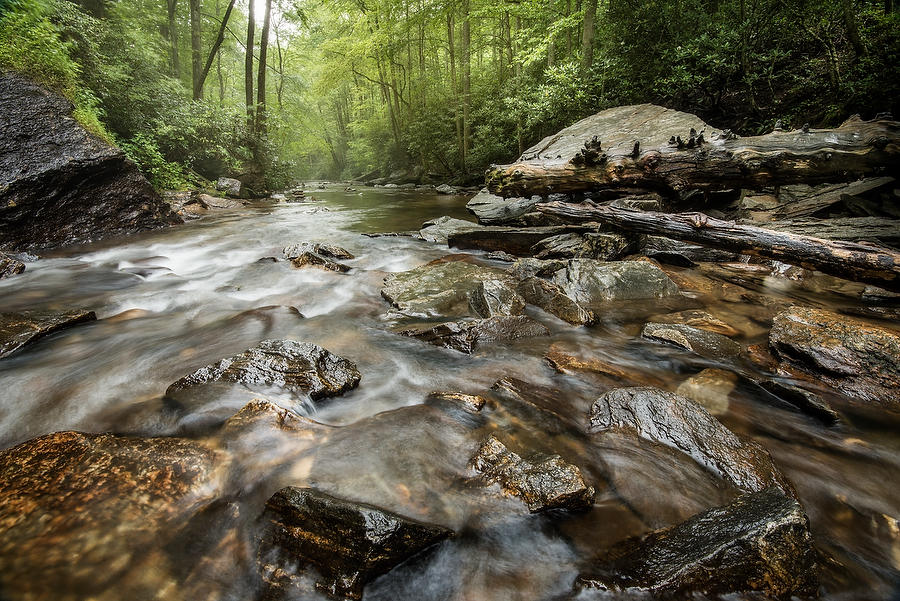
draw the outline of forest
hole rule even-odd
[[[715,126],[748,135],[771,131],[773,125],[833,127],[854,113],[868,119],[882,112],[900,113],[900,13],[892,0],[661,0],[653,3],[630,0],[255,0],[1,0],[0,5],[0,68],[16,70],[62,93],[76,105],[76,117],[91,131],[123,148],[158,189],[189,188],[226,174],[257,180],[263,189],[276,190],[300,180],[392,177],[398,181],[478,184],[490,163],[508,163],[538,140],[581,118],[613,106],[649,102],[693,113]]]

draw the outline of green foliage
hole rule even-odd
[[[139,133],[132,138],[122,142],[121,146],[129,158],[136,163],[154,187],[158,189],[182,189],[189,186],[183,169],[179,164],[166,160],[155,141],[149,134]]]

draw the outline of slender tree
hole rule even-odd
[[[257,134],[265,134],[266,130],[266,80],[267,58],[267,51],[270,28],[270,24],[272,4],[272,0],[266,0],[265,10],[262,30],[260,35],[257,88],[256,127]]]
[[[584,0],[584,13],[582,37],[582,70],[586,78],[593,65],[593,57],[597,0]]]
[[[177,78],[180,74],[180,65],[178,47],[178,39],[176,21],[177,0],[167,0],[168,26],[168,38],[170,42],[170,57],[172,74]]]
[[[189,0],[190,12],[191,40],[192,85],[193,91],[193,97],[196,101],[202,98],[201,67],[201,31],[200,0]]]
[[[231,0],[222,19],[216,39],[198,78],[195,82],[193,91],[195,99],[202,98],[202,90],[212,64],[214,59],[218,55],[220,47],[224,40],[224,36],[229,18],[236,0]]]
[[[253,58],[255,27],[254,0],[249,0],[248,5],[248,18],[247,33],[245,53],[245,99],[248,128],[251,132],[254,128],[254,107],[253,84],[254,75],[253,68]]]

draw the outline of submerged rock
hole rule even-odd
[[[638,436],[673,447],[683,452],[708,469],[743,490],[757,491],[775,485],[791,495],[795,494],[791,485],[775,465],[767,451],[755,443],[743,440],[724,426],[697,403],[680,395],[649,387],[613,389],[600,397],[591,407],[589,430],[594,433],[612,429],[623,429],[635,432]]]
[[[433,327],[401,331],[400,334],[432,344],[470,354],[476,350],[481,344],[491,342],[506,342],[518,339],[549,335],[549,330],[542,324],[524,315],[516,316],[497,316],[480,320],[469,320],[443,323]]]
[[[468,230],[477,227],[473,222],[467,221],[446,216],[443,216],[438,218],[424,222],[418,233],[419,237],[426,241],[436,243],[447,244],[448,236],[459,231]]]
[[[645,261],[626,261],[609,263],[588,259],[574,259],[567,262],[564,270],[559,271],[554,274],[552,281],[561,287],[569,297],[580,303],[594,305],[610,301],[619,301],[660,298],[676,295],[680,291],[673,281],[660,269],[654,265]]]
[[[652,594],[688,598],[694,593],[713,595],[741,592],[758,591],[784,600],[792,596],[813,597],[817,595],[816,552],[813,547],[807,518],[800,504],[775,487],[741,496],[730,504],[701,513],[677,525],[618,543],[602,556],[593,568],[578,577],[575,588],[617,591],[648,591]]]
[[[6,357],[23,347],[43,337],[63,329],[82,323],[96,320],[96,314],[92,311],[81,310],[63,311],[51,311],[25,311],[18,313],[0,313],[0,358]]]
[[[452,536],[454,532],[447,528],[414,520],[375,506],[337,498],[311,488],[286,487],[280,490],[269,499],[261,519],[264,527],[258,558],[263,578],[270,587],[270,595],[276,597],[281,593],[290,598],[291,593],[299,584],[299,578],[293,574],[293,566],[313,567],[316,572],[315,585],[331,595],[359,600],[367,583],[417,554]]]
[[[726,336],[709,331],[682,324],[671,324],[649,323],[642,328],[641,336],[648,339],[670,343],[710,359],[722,359],[735,357],[741,353],[741,346]]]
[[[507,199],[491,194],[485,190],[482,190],[466,204],[466,209],[477,217],[479,223],[485,225],[500,225],[514,222],[527,213],[532,212],[540,200],[539,196],[531,199],[521,198],[513,198]]]
[[[636,246],[635,240],[627,238],[621,234],[588,232],[583,234],[573,233],[550,237],[539,242],[532,248],[535,258],[542,259],[560,259],[583,258],[610,261],[618,259],[632,251]]]
[[[713,415],[719,415],[727,413],[729,406],[729,395],[736,387],[738,376],[732,372],[714,368],[708,368],[680,383],[676,390],[676,394],[689,398],[697,402]]]
[[[460,408],[470,413],[479,413],[483,409],[487,402],[485,398],[479,395],[474,395],[458,392],[436,391],[428,394],[426,401],[426,405],[441,406],[450,406]]]
[[[11,276],[23,273],[25,269],[25,264],[22,262],[0,251],[0,279],[11,277]]]
[[[594,323],[595,317],[593,313],[580,305],[570,297],[564,294],[561,288],[555,284],[536,277],[530,277],[519,282],[517,290],[527,303],[532,304],[573,325],[584,325]]]
[[[486,482],[499,484],[504,493],[521,499],[532,513],[553,509],[565,509],[574,510],[590,508],[593,504],[594,496],[594,489],[586,483],[580,470],[575,466],[564,461],[557,455],[534,461],[527,461],[507,448],[493,433],[480,447],[470,462],[470,467],[481,475]]]
[[[194,441],[174,438],[137,438],[69,432],[58,432],[33,439],[0,452],[0,577],[4,599],[70,599],[99,598],[113,586],[123,598],[137,598],[146,593],[146,586],[162,587],[164,583],[136,575],[147,570],[146,549],[171,539],[187,517],[219,494],[217,467],[221,458],[210,449]]]
[[[219,385],[240,384],[251,390],[258,390],[275,387],[296,395],[307,395],[314,401],[342,394],[358,386],[361,376],[355,364],[314,344],[289,340],[265,340],[255,347],[234,356],[202,368],[172,384],[166,391],[166,396],[170,398],[180,397],[179,393],[203,385]]]
[[[769,346],[782,359],[808,372],[852,398],[900,409],[900,335],[894,331],[823,310],[800,307],[792,307],[775,316],[769,338]]]
[[[382,297],[407,315],[434,317],[463,317],[471,314],[468,307],[469,295],[483,280],[506,280],[510,277],[502,270],[461,261],[449,261],[421,266],[408,271],[389,275],[385,279],[385,284],[381,291]]]
[[[299,432],[321,432],[330,430],[332,426],[327,426],[279,406],[269,401],[255,400],[246,405],[223,424],[221,433],[224,438],[236,438],[252,430]]]
[[[478,282],[475,287],[469,294],[469,308],[475,314],[483,318],[487,318],[499,315],[509,316],[523,314],[525,307],[525,301],[511,284],[505,281],[495,279]]]
[[[836,411],[820,396],[810,391],[779,380],[768,379],[754,381],[757,385],[770,394],[795,407],[801,412],[816,418],[828,425],[834,425],[841,421],[840,414]]]
[[[688,310],[679,312],[662,315],[652,316],[649,321],[653,323],[674,324],[682,324],[703,330],[730,337],[742,334],[739,330],[719,319],[708,312],[700,310]]]
[[[12,72],[0,73],[0,112],[4,117],[0,122],[0,248],[16,251],[55,247],[167,226],[181,222],[124,153],[89,133],[72,117],[74,107],[69,101]]]

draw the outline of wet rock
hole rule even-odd
[[[222,209],[230,209],[241,208],[244,206],[242,202],[238,200],[231,199],[211,196],[211,195],[201,193],[196,196],[197,200],[205,206],[209,208]]]
[[[584,308],[568,296],[564,294],[561,288],[555,284],[536,277],[531,277],[521,281],[517,286],[518,292],[527,303],[532,304],[573,325],[584,325],[594,323],[595,319],[593,312]]]
[[[453,218],[447,216],[443,216],[432,220],[424,222],[418,234],[425,241],[436,243],[447,244],[448,236],[459,231],[468,230],[478,226],[472,222]]]
[[[487,318],[500,315],[504,316],[521,315],[525,308],[525,301],[511,284],[505,281],[495,279],[479,281],[468,296],[470,310],[475,314],[483,318]]]
[[[69,101],[12,72],[0,73],[0,112],[4,117],[0,124],[0,247],[11,252],[56,247],[182,223],[123,152],[87,132],[72,118],[73,106]]]
[[[549,335],[549,330],[543,325],[524,315],[516,316],[496,316],[486,319],[442,323],[434,327],[401,331],[400,334],[414,338],[434,345],[452,349],[465,353],[473,353],[482,343],[507,342],[519,339]]]
[[[575,433],[582,434],[584,425],[575,416],[583,415],[583,410],[576,409],[574,397],[557,389],[538,385],[512,377],[503,377],[490,388],[498,397],[501,407],[518,420],[530,424],[539,424],[542,431],[552,434],[563,434],[568,441]]]
[[[510,274],[517,279],[522,280],[532,277],[539,277],[546,278],[566,267],[566,261],[560,260],[542,260],[534,258],[522,258],[515,261],[510,270]]]
[[[224,192],[228,195],[236,198],[240,197],[242,183],[235,178],[219,177],[216,183],[216,190],[219,191]]]
[[[493,251],[495,252],[490,252],[485,255],[487,259],[492,260],[511,263],[517,262],[518,258],[510,254],[503,251]]]
[[[762,389],[795,407],[801,412],[816,418],[828,425],[835,425],[841,421],[840,414],[836,411],[820,396],[810,391],[780,380],[762,379],[755,382]]]
[[[70,311],[25,311],[17,313],[0,313],[0,358],[6,357],[23,347],[43,337],[63,329],[82,323],[96,320],[96,315],[93,311],[79,310]]]
[[[636,246],[636,240],[619,234],[607,233],[587,233],[581,234],[573,233],[550,237],[539,242],[531,248],[535,258],[542,259],[560,259],[583,258],[610,261],[618,259],[634,250]]]
[[[284,247],[283,254],[288,259],[295,259],[307,253],[312,253],[327,258],[344,260],[355,259],[354,255],[345,249],[339,246],[321,243],[304,242]]]
[[[505,494],[521,499],[532,513],[553,509],[567,509],[571,510],[588,509],[593,505],[594,489],[586,483],[581,471],[575,466],[564,461],[557,455],[531,461],[527,461],[507,448],[493,433],[480,447],[470,462],[470,467],[480,474],[481,478],[488,483],[498,483]]]
[[[654,323],[671,324],[682,324],[728,337],[741,335],[739,330],[724,322],[708,312],[700,310],[689,310],[669,314],[653,316],[649,321]]]
[[[642,328],[641,337],[649,339],[669,343],[694,352],[701,356],[712,359],[721,359],[737,357],[741,352],[741,346],[731,339],[716,333],[682,324],[670,324],[648,323]]]
[[[452,195],[459,194],[459,189],[455,187],[448,184],[441,184],[435,188],[435,192],[439,194],[446,195]]]
[[[792,596],[813,597],[817,595],[816,553],[813,547],[807,518],[800,504],[775,487],[769,489],[744,495],[727,505],[701,513],[680,524],[621,542],[604,554],[592,569],[578,578],[575,588],[617,591],[649,591],[654,597],[658,595],[686,598],[697,592],[712,595],[740,592],[758,591],[784,600]]]
[[[572,226],[554,226],[532,227],[481,226],[454,232],[448,236],[448,245],[460,249],[472,249],[488,251],[503,251],[516,256],[527,257],[532,255],[532,247],[537,243],[546,238],[585,229]]]
[[[756,491],[775,485],[794,496],[791,485],[774,464],[768,452],[753,442],[743,440],[725,427],[697,403],[680,395],[649,387],[613,389],[600,397],[591,408],[589,429],[593,433],[612,429],[631,431],[644,438],[673,447],[683,452],[708,469],[743,490]]]
[[[311,252],[304,252],[290,259],[291,264],[295,267],[300,268],[311,266],[319,267],[326,270],[341,273],[345,273],[351,270],[350,266],[332,260],[319,254]]]
[[[221,432],[223,438],[233,438],[241,436],[252,430],[299,432],[323,432],[332,428],[283,408],[271,402],[257,399],[250,402],[223,424]]]
[[[467,210],[476,216],[480,224],[487,225],[500,225],[514,222],[527,213],[532,212],[541,199],[537,197],[531,199],[521,198],[513,198],[507,199],[491,194],[485,190],[482,190],[466,204]]]
[[[811,374],[853,398],[895,408],[900,407],[900,335],[894,331],[819,309],[793,307],[775,316],[769,338],[769,346],[781,359]]]
[[[713,415],[719,415],[727,413],[729,406],[729,395],[736,387],[738,376],[732,372],[714,368],[708,368],[680,383],[676,390],[676,394],[692,399],[702,406]]]
[[[493,280],[505,280],[510,277],[503,270],[474,264],[462,261],[451,261],[426,265],[404,272],[389,275],[385,279],[385,284],[381,291],[381,296],[406,315],[427,316],[461,317],[471,315],[468,306],[468,294],[476,288],[480,281]]]
[[[689,267],[700,262],[725,262],[738,260],[738,254],[705,246],[691,244],[664,237],[662,236],[644,236],[640,251],[644,255],[660,262],[680,266]]]
[[[659,194],[653,193],[647,194],[631,195],[616,199],[610,202],[608,205],[614,208],[621,208],[645,211],[661,211],[664,199]]]
[[[452,530],[436,525],[420,522],[372,505],[336,498],[311,488],[286,487],[280,490],[269,499],[261,519],[265,529],[260,545],[258,558],[264,581],[274,590],[268,593],[274,598],[281,593],[292,599],[291,593],[299,584],[299,579],[291,568],[296,565],[314,568],[316,587],[338,597],[360,599],[367,583],[403,562],[453,535]]]
[[[677,295],[678,288],[661,269],[648,262],[642,261],[627,261],[608,263],[587,259],[574,259],[567,262],[564,270],[555,273],[551,280],[562,288],[567,295],[582,304],[595,305],[610,301],[618,301],[660,298]]]
[[[172,384],[166,391],[166,396],[176,400],[181,397],[180,393],[202,385],[225,386],[238,383],[251,390],[263,391],[267,388],[276,387],[293,394],[304,395],[315,401],[342,394],[358,386],[361,376],[355,364],[314,344],[289,340],[265,340],[255,347],[234,356],[202,368]]]
[[[23,273],[25,269],[25,264],[22,262],[0,251],[0,279],[11,277],[11,276]]]
[[[172,438],[149,439],[65,432],[41,436],[0,452],[0,575],[0,588],[7,599],[71,599],[102,598],[112,587],[121,598],[140,598],[150,585],[157,590],[164,584],[138,576],[159,566],[147,567],[147,548],[169,540],[188,516],[220,493],[217,470],[221,457],[210,449],[194,441]]]
[[[458,392],[436,392],[429,393],[426,399],[426,404],[431,405],[448,405],[460,408],[470,413],[480,413],[487,402],[485,398],[479,395],[474,395]]]

